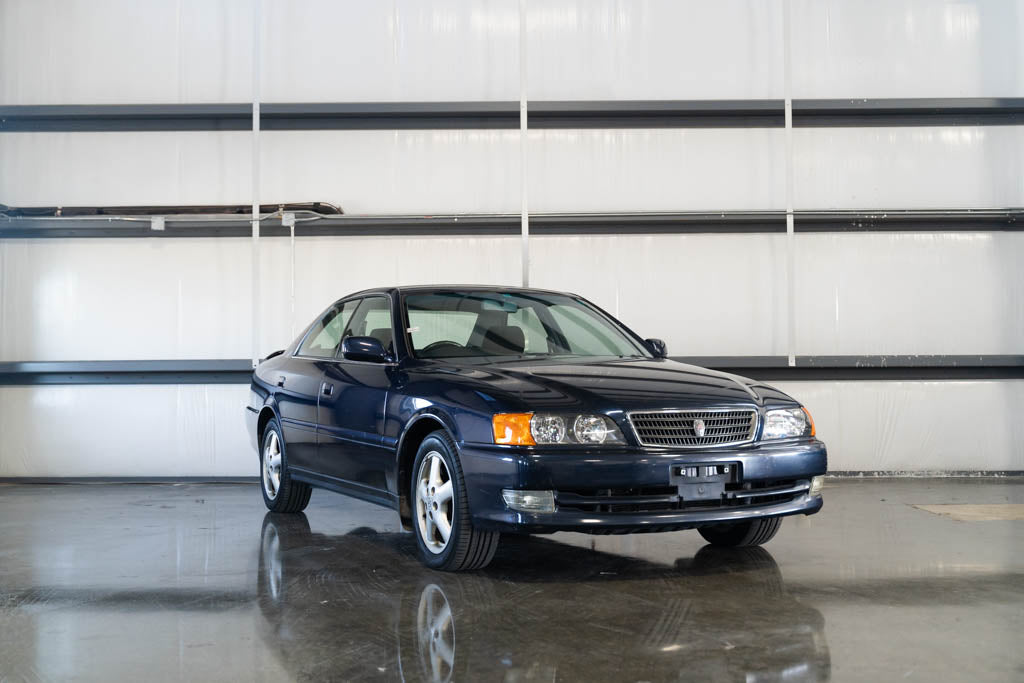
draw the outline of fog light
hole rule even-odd
[[[555,506],[553,492],[549,490],[535,491],[502,489],[502,497],[507,506],[514,510],[525,512],[555,512]]]
[[[820,496],[822,491],[825,477],[823,476],[814,476],[811,481],[809,495],[814,496]]]

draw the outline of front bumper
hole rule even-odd
[[[474,527],[504,532],[545,533],[566,530],[599,533],[666,531],[755,518],[817,513],[822,506],[822,499],[801,489],[788,495],[767,496],[739,503],[730,497],[719,505],[712,501],[702,501],[697,505],[647,506],[640,504],[582,506],[558,504],[554,513],[528,513],[509,509],[501,498],[501,489],[553,490],[558,499],[560,492],[636,491],[641,501],[644,492],[669,490],[672,468],[681,465],[738,464],[739,480],[735,486],[794,488],[827,471],[827,453],[824,443],[814,439],[701,451],[652,452],[633,449],[596,449],[568,452],[530,450],[465,443],[460,451]],[[626,502],[619,492],[615,502]]]

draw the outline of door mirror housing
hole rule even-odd
[[[384,363],[391,360],[387,351],[379,340],[373,337],[361,336],[351,336],[343,339],[341,352],[344,359],[349,360]]]
[[[668,354],[666,343],[662,340],[657,338],[650,338],[645,340],[645,341],[649,348],[656,358],[667,358]]]

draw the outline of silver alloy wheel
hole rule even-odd
[[[269,499],[274,500],[279,492],[281,476],[281,468],[282,458],[280,441],[276,431],[271,430],[265,444],[263,454],[262,480],[265,493]]]
[[[448,544],[452,531],[454,511],[453,491],[450,474],[442,456],[438,451],[429,451],[423,459],[417,474],[415,492],[417,521],[421,538],[429,551],[435,554],[441,554]]]
[[[417,613],[418,648],[424,671],[429,681],[444,682],[451,680],[455,662],[455,627],[452,611],[447,598],[441,588],[435,584],[430,584],[424,588],[420,596]]]

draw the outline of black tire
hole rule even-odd
[[[276,418],[269,421],[261,438],[260,459],[260,488],[267,510],[278,513],[297,513],[303,511],[309,503],[312,489],[309,485],[292,479],[288,470],[286,447],[282,432]],[[268,491],[268,476],[265,470],[265,459],[273,439],[277,441],[280,458],[279,471],[279,481],[275,491]]]
[[[762,518],[741,522],[710,525],[697,528],[700,534],[712,546],[733,547],[759,546],[766,543],[774,537],[781,525],[782,520],[779,516],[771,518]]]
[[[491,562],[498,547],[499,533],[476,530],[471,522],[464,478],[454,442],[445,431],[437,431],[427,436],[418,448],[408,485],[413,516],[413,528],[421,561],[430,568],[445,571],[463,571],[483,568]],[[420,469],[426,457],[433,453],[438,453],[444,462],[452,486],[450,536],[442,551],[436,552],[429,549],[422,535],[417,500],[417,486]]]

